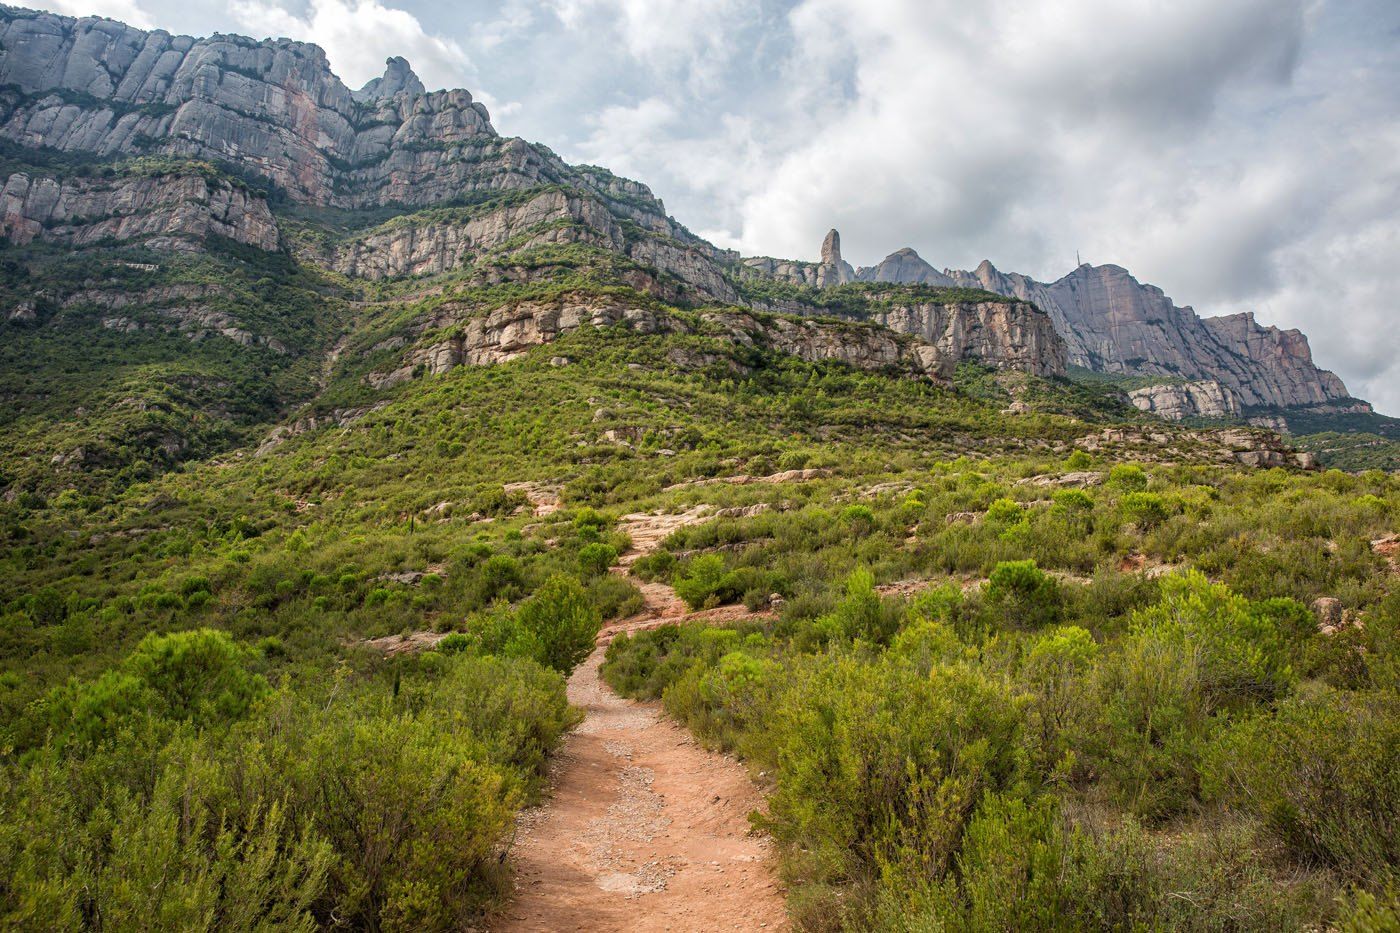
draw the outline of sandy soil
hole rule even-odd
[[[518,895],[492,926],[499,931],[686,931],[786,929],[783,895],[773,871],[769,840],[751,831],[747,815],[762,806],[762,799],[740,762],[700,747],[688,732],[665,718],[658,704],[633,702],[617,696],[597,675],[606,644],[615,634],[687,619],[725,621],[751,614],[738,606],[689,615],[668,585],[639,583],[647,604],[643,612],[605,628],[593,653],[570,677],[567,695],[587,714],[554,761],[551,792],[545,805],[523,815],[513,857]],[[655,529],[641,516],[629,516],[643,547],[652,546],[671,517],[655,516]]]

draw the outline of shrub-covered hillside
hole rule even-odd
[[[615,520],[629,511],[679,513],[704,503],[725,514],[678,531],[635,572],[670,583],[696,607],[740,601],[781,611],[739,628],[667,628],[613,642],[606,674],[622,691],[656,697],[707,741],[740,751],[764,777],[796,922],[807,928],[1149,926],[1274,929],[1386,916],[1395,852],[1395,571],[1370,544],[1396,529],[1400,488],[1392,477],[1241,469],[1190,432],[1103,434],[1112,404],[1086,404],[1075,387],[1016,383],[1044,412],[1007,413],[994,376],[966,369],[955,386],[741,351],[716,339],[602,330],[575,332],[510,362],[412,379],[356,421],[294,433],[259,457],[249,446],[115,489],[17,497],[3,508],[0,848],[0,909],[9,925],[324,926],[455,929],[503,897],[513,811],[539,794],[543,760],[572,721],[562,681],[601,624],[641,605],[634,582],[606,569],[626,546]],[[387,653],[370,638],[453,632],[432,651]],[[1310,603],[1335,598],[1340,631],[1320,635]],[[711,354],[698,369],[677,368],[675,350]]]

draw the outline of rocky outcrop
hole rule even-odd
[[[381,402],[373,405],[348,408],[339,408],[323,413],[302,415],[289,423],[275,426],[255,451],[255,456],[263,456],[293,437],[334,425],[343,428],[352,424],[367,415],[384,407],[388,402]]]
[[[707,251],[658,235],[628,235],[623,224],[600,198],[582,190],[548,187],[531,196],[517,196],[495,205],[489,203],[473,208],[440,208],[399,217],[337,247],[329,256],[314,257],[344,275],[374,279],[406,275],[439,274],[470,263],[483,255],[508,246],[511,253],[519,253],[540,245],[578,243],[613,251],[679,280],[705,301],[734,301],[737,297],[733,287]]]
[[[545,243],[585,242],[616,250],[624,248],[624,235],[618,222],[600,201],[578,193],[551,189],[523,202],[482,209],[439,209],[397,218],[339,246],[326,264],[341,274],[375,280],[394,276],[432,274],[448,271],[522,236],[518,250]]]
[[[157,153],[228,160],[263,175],[300,200],[351,205],[421,198],[423,204],[482,187],[507,188],[536,183],[531,164],[538,154],[500,145],[485,109],[464,90],[422,93],[420,81],[395,66],[360,101],[334,76],[320,47],[283,39],[257,42],[240,36],[216,35],[203,39],[138,30],[110,20],[66,17],[5,7],[0,12],[0,84],[9,86],[0,103],[0,136],[22,144],[109,155]]]
[[[955,360],[974,360],[996,368],[1021,371],[1043,376],[1063,375],[1066,364],[1065,346],[1048,317],[1029,303],[996,301],[940,303],[899,301],[895,295],[874,313],[872,320],[897,332],[913,335],[935,347],[943,357]]]
[[[1085,264],[1048,286],[1020,275],[1005,275],[984,261],[974,272],[948,272],[958,285],[981,288],[1034,302],[1049,314],[1068,345],[1071,363],[1095,370],[1136,375],[1163,375],[1190,380],[1215,382],[1234,393],[1243,407],[1297,407],[1342,400],[1352,405],[1365,405],[1350,398],[1340,378],[1313,365],[1306,338],[1298,331],[1259,326],[1251,313],[1221,318],[1201,318],[1189,307],[1178,307],[1157,287],[1140,283],[1124,269],[1115,265],[1093,266]]]
[[[425,86],[412,70],[408,61],[399,55],[386,59],[386,69],[385,74],[366,83],[359,91],[353,92],[352,96],[356,103],[368,105],[384,100],[391,100],[400,94],[419,96],[427,93]]]
[[[1369,411],[1367,404],[1351,398],[1338,376],[1314,365],[1306,339],[1299,331],[1260,326],[1250,313],[1202,319],[1189,307],[1178,307],[1157,287],[1140,283],[1120,266],[1084,264],[1056,282],[1046,284],[1016,273],[1003,273],[985,260],[973,271],[945,270],[935,278],[929,265],[910,250],[900,250],[875,267],[863,268],[856,274],[860,280],[949,285],[981,289],[1035,304],[1049,315],[1066,344],[1070,364],[1102,372],[1173,377],[1193,382],[1213,382],[1237,400],[1233,417],[1245,408],[1284,408],[1340,403],[1350,411]],[[1191,403],[1163,397],[1162,406],[1175,409]],[[1207,403],[1203,393],[1196,393],[1207,408],[1227,409],[1228,402]]]
[[[569,166],[547,148],[496,134],[485,107],[463,89],[427,92],[403,58],[389,59],[385,74],[353,93],[332,73],[323,51],[315,45],[283,39],[257,41],[232,34],[200,38],[139,30],[107,19],[70,17],[0,6],[0,137],[21,144],[112,157],[155,154],[223,161],[270,180],[293,201],[347,208],[393,205],[425,206],[448,202],[481,192],[511,191],[559,182],[594,192],[620,217],[718,257],[720,252],[671,220],[646,186],[595,168]]]
[[[1128,393],[1129,399],[1135,407],[1168,420],[1179,421],[1189,418],[1238,418],[1241,412],[1238,396],[1234,391],[1214,381],[1198,381],[1185,383],[1152,385],[1133,390]]]
[[[799,358],[809,362],[838,361],[857,368],[870,370],[899,369],[942,380],[950,377],[958,358],[943,354],[940,349],[924,341],[903,339],[888,329],[857,324],[844,324],[827,321],[760,316],[737,311],[707,313],[702,318],[705,323],[720,330],[727,339],[744,346],[757,346]]]
[[[741,266],[744,271],[756,276],[808,287],[827,287],[855,281],[856,271],[841,257],[840,236],[837,230],[831,229],[821,244],[820,261],[816,263],[778,259],[771,257],[749,257],[742,260]]]
[[[101,324],[105,329],[128,333],[154,329],[176,331],[194,341],[220,337],[230,340],[242,346],[263,348],[283,356],[290,351],[281,340],[265,335],[256,334],[242,327],[237,319],[228,313],[201,306],[189,307],[162,308],[154,311],[154,320],[139,321],[124,315],[109,316],[101,318]]]
[[[1275,433],[1254,429],[1239,428],[1187,431],[1165,429],[1159,431],[1138,431],[1120,428],[1111,428],[1074,440],[1074,446],[1085,451],[1134,449],[1134,457],[1145,461],[1171,463],[1186,461],[1197,463],[1209,461],[1260,468],[1284,467],[1306,469],[1316,469],[1319,462],[1313,453],[1294,450]]]
[[[742,346],[792,355],[811,362],[836,361],[864,369],[896,369],[938,380],[946,380],[956,362],[929,344],[870,325],[758,315],[738,310],[713,311],[702,314],[699,326],[666,311],[636,306],[610,297],[581,296],[550,301],[523,301],[484,312],[471,305],[444,303],[420,327],[425,335],[397,369],[369,374],[366,381],[375,388],[387,388],[421,375],[441,374],[462,365],[493,365],[513,360],[537,346],[551,343],[568,333],[585,328],[621,327],[637,334],[679,333],[708,335]],[[446,339],[434,340],[432,334],[440,328],[449,331]]]
[[[951,278],[938,270],[921,258],[913,249],[903,248],[888,256],[874,267],[862,267],[857,270],[855,278],[859,281],[906,284],[923,284],[942,287],[951,287],[956,284]]]
[[[18,173],[9,176],[0,190],[0,234],[21,245],[38,239],[81,247],[109,239],[123,241],[139,239],[156,249],[191,249],[213,234],[270,251],[279,248],[279,229],[264,199],[231,182],[193,173],[104,179],[80,178],[61,180]]]

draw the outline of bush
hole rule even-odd
[[[1203,764],[1206,788],[1214,795],[1258,818],[1295,859],[1303,863],[1321,862],[1337,869],[1354,882],[1384,881],[1400,864],[1400,696],[1387,690],[1358,694],[1322,689],[1282,704],[1274,716],[1260,715],[1240,723],[1219,737]]]
[[[1053,508],[1059,511],[1073,514],[1093,511],[1094,501],[1090,494],[1081,489],[1063,489],[1056,491],[1053,495]]]
[[[1052,623],[1058,618],[1060,610],[1059,588],[1055,579],[1039,569],[1033,560],[999,562],[991,573],[985,588],[985,604],[995,623],[1006,628],[1039,628]]]
[[[1015,501],[1008,498],[1001,498],[992,502],[987,511],[986,515],[988,522],[1002,526],[1015,524],[1023,520],[1025,514],[1021,505]]]
[[[148,634],[122,664],[87,684],[73,682],[51,694],[46,703],[52,723],[61,740],[87,745],[97,743],[116,733],[132,716],[149,715],[174,722],[189,722],[198,727],[231,722],[246,715],[254,702],[269,691],[265,680],[251,669],[257,652],[234,641],[227,633],[206,629],[162,635]]]
[[[1141,467],[1134,464],[1120,464],[1113,467],[1110,471],[1108,481],[1109,486],[1124,492],[1133,492],[1145,490],[1149,482],[1147,475]]]
[[[617,549],[608,544],[600,542],[594,542],[584,545],[579,552],[578,559],[581,571],[587,576],[596,576],[606,573],[613,564],[617,562],[618,554]]]
[[[1033,641],[1026,653],[1021,676],[1030,690],[1032,701],[1027,712],[1027,733],[1032,742],[1032,754],[1043,774],[1071,772],[1076,763],[1073,751],[1092,724],[1095,707],[1087,676],[1099,654],[1099,647],[1089,632],[1076,626],[1065,626],[1051,630]]]
[[[1124,516],[1130,521],[1145,529],[1150,529],[1162,523],[1170,515],[1165,501],[1159,494],[1143,492],[1131,492],[1123,497],[1121,505]]]
[[[758,758],[773,767],[776,785],[764,823],[789,857],[789,875],[799,884],[821,886],[839,882],[860,886],[880,877],[891,883],[919,884],[921,879],[942,877],[957,852],[965,823],[984,792],[1006,789],[1019,776],[1019,716],[1010,695],[978,673],[958,666],[939,667],[926,677],[904,663],[865,663],[853,658],[820,656],[797,660],[782,676],[783,688],[765,718]]]
[[[1067,457],[1064,463],[1067,470],[1074,471],[1084,471],[1093,465],[1093,458],[1085,451],[1076,449]]]
[[[720,556],[712,554],[702,554],[690,560],[682,573],[677,575],[673,583],[677,594],[693,611],[709,607],[712,598],[718,603],[716,595],[726,571],[724,560]]]
[[[473,605],[480,606],[499,599],[509,600],[519,597],[524,591],[524,577],[519,561],[508,555],[493,555],[480,564],[475,573],[472,601]]]
[[[282,692],[229,730],[197,730],[188,722],[175,726],[170,742],[160,745],[136,720],[123,729],[123,741],[76,759],[41,750],[21,780],[0,782],[0,913],[5,925],[49,929],[80,929],[100,917],[102,926],[129,929],[316,929],[336,924],[356,929],[458,929],[478,927],[483,909],[505,892],[503,861],[515,810],[540,783],[546,753],[578,718],[566,702],[563,677],[527,661],[431,654],[412,662],[396,662],[405,689],[329,690],[327,699],[314,702]]]
[[[674,569],[676,560],[673,554],[669,551],[662,549],[638,558],[631,564],[631,573],[643,580],[650,582],[670,578]]]
[[[505,652],[514,657],[526,657],[567,675],[592,652],[601,624],[600,615],[588,600],[587,595],[574,579],[557,574],[549,580],[513,614],[513,630]]]
[[[853,534],[858,537],[866,535],[875,527],[875,513],[867,506],[863,504],[851,504],[841,511],[841,521],[851,528]]]
[[[1216,713],[1249,709],[1255,704],[1273,700],[1290,686],[1292,675],[1275,617],[1195,572],[1164,578],[1159,602],[1134,614],[1131,634],[1100,671],[1100,696],[1110,737],[1108,741],[1109,773],[1127,804],[1142,817],[1157,819],[1183,809],[1197,794],[1199,759],[1214,730]]]

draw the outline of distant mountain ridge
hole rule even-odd
[[[1370,413],[1370,404],[1352,397],[1339,377],[1314,365],[1306,336],[1297,330],[1260,325],[1251,312],[1203,318],[1190,307],[1177,307],[1157,286],[1141,283],[1121,266],[1083,264],[1055,282],[1043,283],[1018,273],[1002,273],[987,260],[971,271],[935,268],[910,248],[899,249],[874,266],[854,268],[840,257],[840,236],[833,230],[825,238],[819,263],[803,263],[762,258],[744,261],[754,271],[821,288],[853,281],[981,289],[1032,303],[1049,315],[1068,349],[1068,364],[1099,372],[1146,378],[1163,377],[1163,383],[1138,388],[1129,394],[1137,406],[1175,420],[1185,417],[1236,417],[1253,411],[1306,408],[1316,413]]]

